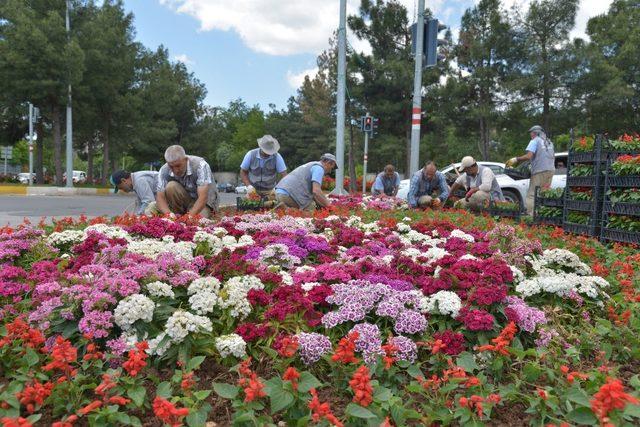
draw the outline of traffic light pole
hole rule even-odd
[[[422,83],[422,68],[424,36],[423,27],[424,29],[424,18],[425,0],[418,0],[418,9],[416,39],[415,60],[414,85],[414,89],[412,109],[410,157],[410,169],[408,172],[410,176],[419,169],[419,155],[420,133],[421,111]]]
[[[368,157],[368,150],[369,132],[364,132],[364,150],[363,171],[363,176],[362,191],[363,195],[366,194],[367,169]]]
[[[340,195],[345,194],[344,183],[344,141],[345,119],[346,63],[346,0],[340,0],[340,20],[338,32],[338,60],[337,81],[338,85],[337,89],[336,128],[336,155],[337,165],[335,187],[332,193]]]
[[[71,83],[69,82],[68,86],[66,116],[66,187],[70,188],[73,187],[73,162],[72,131],[73,133],[72,124],[72,100]],[[68,38],[70,41],[70,20],[69,15],[70,1],[66,0],[66,29]],[[106,162],[109,159],[105,159]]]
[[[29,150],[29,171],[28,180],[29,186],[33,186],[33,178],[32,174],[33,168],[33,134],[34,112],[34,108],[33,104],[29,103],[28,105],[29,127],[29,142],[28,146]]]

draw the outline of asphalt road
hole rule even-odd
[[[114,216],[133,211],[135,204],[135,197],[123,195],[101,196],[20,196],[2,195],[0,199],[0,226],[20,224],[26,218],[35,223],[40,221],[43,216],[49,221],[53,218],[66,217],[70,216],[76,218],[83,214],[89,217],[93,217],[105,215]],[[232,193],[220,193],[220,206],[234,205],[237,196]]]

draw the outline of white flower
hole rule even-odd
[[[174,343],[178,343],[181,342],[191,333],[211,332],[213,330],[211,320],[205,317],[193,314],[183,310],[176,310],[167,321],[165,328],[166,334],[170,336]]]
[[[114,311],[114,319],[116,324],[123,330],[128,330],[136,321],[141,320],[148,322],[152,321],[155,307],[155,303],[150,299],[148,297],[141,294],[133,294],[120,301]]]
[[[451,231],[449,238],[458,238],[469,242],[473,242],[475,241],[474,237],[458,229],[455,229]]]
[[[171,253],[182,259],[189,261],[193,259],[193,251],[197,245],[192,242],[178,242],[174,243],[172,236],[166,236],[160,241],[153,239],[145,239],[138,241],[128,242],[127,251],[131,253],[135,253],[154,259],[159,255],[163,253]]]
[[[437,265],[434,271],[434,275],[433,273],[434,278],[439,278],[440,274],[441,270],[442,272],[442,267]]]
[[[459,260],[477,260],[478,258],[471,254],[466,254],[459,258]]]
[[[293,278],[292,277],[288,272],[284,271],[280,271],[280,274],[283,285],[290,286],[294,284]]]
[[[512,274],[514,278],[513,283],[519,283],[525,280],[525,276],[523,272],[519,269],[516,267],[511,265],[509,266],[512,272]]]
[[[47,243],[55,247],[59,247],[65,245],[78,243],[82,241],[84,236],[84,232],[80,230],[66,230],[61,232],[55,232],[51,234],[47,237]]]
[[[247,275],[234,277],[228,280],[223,286],[219,294],[220,298],[220,308],[230,308],[230,315],[241,319],[247,316],[251,311],[251,305],[247,298],[248,292],[252,289],[263,289],[264,285],[258,278],[254,276]]]
[[[215,338],[215,346],[219,353],[222,358],[232,355],[238,358],[244,358],[246,355],[246,343],[243,338],[239,335],[235,334],[229,334]]]
[[[146,350],[147,354],[161,356],[170,348],[171,344],[171,339],[165,339],[167,335],[166,331],[159,334],[159,335],[152,339],[147,341],[148,345],[148,349]],[[161,342],[165,340],[164,343]]]
[[[457,316],[462,306],[462,302],[459,296],[454,292],[442,290],[426,298],[429,300],[422,302],[426,305],[419,308],[430,313],[437,313],[445,315],[449,315],[454,318]]]
[[[441,248],[435,247],[433,247],[428,249],[426,253],[422,255],[430,259],[430,262],[434,262],[439,260],[450,254],[447,251]]]
[[[208,276],[209,277],[202,277],[195,280],[188,286],[187,291],[188,295],[192,295],[203,292],[214,293],[214,294],[219,292],[221,284],[217,278]]]
[[[189,303],[194,312],[200,315],[211,313],[218,304],[219,300],[218,296],[212,292],[199,292],[194,294],[189,297]]]
[[[410,222],[413,220],[409,217],[405,217],[401,220],[404,222]]]
[[[165,297],[174,298],[175,296],[172,288],[169,284],[159,281],[155,281],[145,285],[147,290],[151,296],[158,297]]]
[[[85,228],[83,238],[86,239],[91,231],[96,232],[104,235],[110,238],[117,239],[124,239],[128,241],[132,240],[131,236],[125,230],[120,227],[116,226],[110,226],[106,224],[94,224],[96,225],[91,225]]]
[[[307,292],[311,291],[314,287],[319,286],[322,284],[318,282],[306,282],[308,283],[303,283],[301,286],[302,289]]]
[[[396,229],[399,231],[397,232],[406,233],[412,230],[411,229],[410,225],[406,224],[401,222],[396,225]]]

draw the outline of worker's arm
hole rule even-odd
[[[196,215],[201,213],[201,212],[205,207],[207,202],[209,187],[210,183],[209,185],[197,187],[197,198],[194,204],[191,208],[188,213],[192,215]]]
[[[449,195],[449,187],[444,176],[445,175],[438,172],[437,174],[439,182],[440,195],[437,197],[439,198],[441,202],[444,202],[448,199]]]
[[[251,186],[251,183],[249,179],[248,170],[242,169],[241,167],[240,172],[240,176],[241,180],[247,187]]]
[[[318,183],[314,181],[312,184],[312,188],[313,198],[317,204],[321,206],[322,207],[327,207],[331,205],[331,203],[327,197],[326,197],[322,191],[321,184]]]
[[[136,214],[140,215],[144,214],[146,208],[149,204],[155,200],[153,192],[153,183],[151,183],[147,180],[143,180],[139,182],[134,182],[133,189],[138,199]]]
[[[483,172],[480,178],[481,178],[481,182],[476,191],[479,191],[490,192],[492,185],[493,180],[495,176],[491,170],[492,169],[486,168]]]
[[[451,187],[449,194],[449,198],[452,195],[454,195],[456,191],[460,188],[466,188],[465,184],[464,183],[466,179],[466,174],[463,174],[458,176],[458,177],[454,183]]]
[[[278,153],[276,155],[276,170],[279,175],[280,179],[284,178],[287,174],[287,167],[282,156]]]
[[[533,158],[534,154],[534,152],[528,151],[522,156],[516,157],[518,163],[529,160],[529,161]]]
[[[163,191],[158,191],[156,195],[156,205],[159,211],[164,214],[168,214],[171,213],[165,196],[165,192]]]

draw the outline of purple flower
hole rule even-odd
[[[324,355],[332,351],[332,347],[331,342],[327,336],[317,333],[306,333],[302,332],[297,335],[299,346],[299,350],[300,356],[305,365],[310,365],[318,361]]]
[[[103,312],[97,311],[92,311],[87,313],[86,313],[79,323],[79,330],[83,333],[87,333],[92,334],[94,338],[98,339],[107,337],[109,335],[109,331],[113,326],[111,321],[112,317],[112,313],[108,311]]]
[[[378,355],[383,355],[384,353],[381,348],[382,344],[381,334],[378,325],[367,323],[361,323],[356,325],[349,331],[348,335],[354,332],[358,332],[358,338],[355,342],[356,350],[362,352],[366,363],[371,363],[376,360]]]
[[[416,311],[412,310],[404,310],[397,316],[396,321],[394,327],[395,332],[399,334],[414,334],[419,332],[423,332],[427,327],[427,321],[424,315]]]
[[[507,305],[505,309],[505,314],[510,321],[514,321],[522,329],[531,333],[535,331],[537,325],[546,323],[547,321],[546,317],[543,311],[529,306],[521,299],[515,296],[511,296],[504,299]]]
[[[404,360],[413,363],[417,358],[417,346],[415,342],[407,337],[399,336],[389,338],[389,342],[396,347],[396,352],[395,357],[399,360]]]

